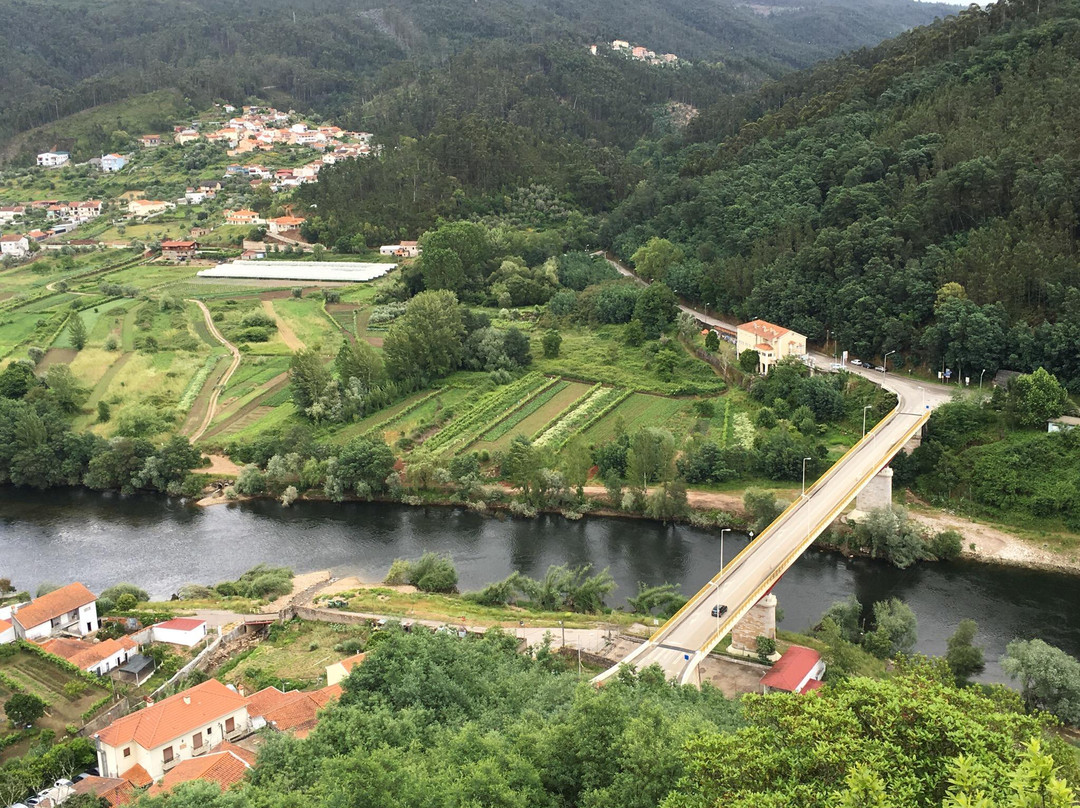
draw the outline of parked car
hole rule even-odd
[[[842,363],[831,363],[830,368],[833,371],[839,371],[845,369]]]
[[[711,615],[713,617],[720,617],[724,615],[728,610],[727,606],[723,604],[717,604],[712,608]]]
[[[883,366],[875,366],[874,369],[875,370],[882,373],[886,372],[886,368]]]
[[[72,780],[64,778],[55,780],[54,787],[59,788],[68,788],[73,786],[74,784]]]

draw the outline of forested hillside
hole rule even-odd
[[[672,51],[685,60],[716,63],[754,83],[845,49],[872,43],[950,11],[948,6],[904,0],[876,0],[872,3],[821,0],[765,17],[730,4],[684,0],[565,3],[556,1],[492,0],[393,0],[389,2],[320,0],[301,5],[270,0],[254,4],[228,0],[76,0],[58,14],[43,0],[17,0],[5,6],[5,24],[0,34],[0,144],[15,133],[58,120],[80,110],[159,89],[178,89],[199,104],[221,97],[239,102],[256,93],[280,105],[334,114],[342,125],[359,127],[365,101],[386,88],[407,87],[427,69],[440,67],[467,47],[499,41],[520,45],[584,44],[620,38],[635,40],[659,52]],[[545,73],[542,61],[533,69]],[[621,100],[633,106],[633,95]]]
[[[606,222],[605,238],[627,259],[652,237],[666,237],[680,249],[661,274],[680,293],[737,316],[769,318],[868,359],[893,350],[896,365],[919,361],[977,377],[983,369],[1046,367],[1075,390],[1080,388],[1080,269],[1077,263],[1080,139],[1076,116],[1080,106],[1080,6],[1076,2],[1044,3],[1033,0],[972,8],[949,20],[773,83],[737,105],[720,103],[692,123],[682,148],[651,155],[638,165],[652,173]]]

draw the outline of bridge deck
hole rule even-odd
[[[620,663],[642,668],[656,663],[683,684],[690,682],[699,663],[847,506],[867,484],[924,425],[933,407],[947,399],[942,394],[930,394],[921,386],[898,377],[874,378],[898,395],[898,406],[775,520],[648,640]],[[719,602],[730,607],[723,619],[712,618],[710,609]],[[618,665],[593,679],[598,683],[617,672]]]

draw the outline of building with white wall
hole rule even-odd
[[[96,597],[83,584],[75,582],[33,600],[12,613],[16,636],[21,639],[34,640],[41,639],[57,634],[68,634],[82,636],[96,631],[100,626],[96,610]]]

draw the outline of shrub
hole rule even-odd
[[[150,600],[150,596],[147,591],[131,583],[119,583],[106,589],[101,593],[100,597],[107,598],[118,602],[120,597],[126,594],[131,594],[136,601],[145,602]]]
[[[9,698],[4,706],[5,713],[10,720],[17,726],[33,725],[36,720],[44,715],[48,703],[36,695],[24,693],[16,693]]]
[[[934,534],[929,541],[927,547],[929,553],[940,560],[951,560],[956,558],[962,553],[962,535],[956,530],[946,530]]]
[[[756,638],[757,651],[759,660],[762,664],[766,664],[770,661],[770,657],[776,652],[776,640],[762,635]]]
[[[430,552],[424,554],[419,560],[412,562],[402,559],[395,559],[386,578],[386,584],[397,585],[407,582],[421,591],[429,592],[450,593],[456,591],[458,580],[458,574],[449,556]]]
[[[131,593],[125,593],[116,600],[116,608],[121,611],[129,611],[135,608],[137,604],[136,598]]]

